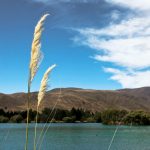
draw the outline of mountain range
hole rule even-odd
[[[86,110],[89,110],[93,112],[100,111],[102,111],[106,109],[116,109],[135,110],[139,110],[150,111],[150,87],[143,87],[141,88],[131,89],[109,90],[93,90],[89,89],[73,88],[60,88],[62,89],[57,88],[47,92],[42,103],[40,108],[41,110],[46,107],[51,107],[51,108],[57,103],[56,107],[58,108],[65,109],[70,109],[73,107],[78,108],[82,108]],[[27,93],[22,93],[6,94],[0,93],[0,108],[6,109],[9,110],[24,110],[26,109]],[[30,108],[35,109],[36,109],[37,97],[37,92],[33,92],[32,94],[31,92],[31,99]]]

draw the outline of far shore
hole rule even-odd
[[[145,111],[138,110],[132,111],[123,110],[113,109],[108,109],[101,112],[98,112],[98,111],[94,113],[87,110],[85,110],[77,108],[72,108],[71,110],[57,109],[45,108],[40,112],[39,113],[37,122],[40,123],[101,123],[105,125],[127,125],[131,126],[136,125],[150,125],[150,113]],[[0,109],[0,123],[26,123],[26,111],[8,111],[4,109]],[[29,118],[29,123],[35,123],[35,119],[37,112],[34,110],[30,109]]]

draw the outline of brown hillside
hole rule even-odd
[[[57,108],[67,109],[71,109],[73,107],[78,108],[82,108],[88,110],[94,111],[99,111],[104,110],[110,108],[120,109],[133,110],[141,110],[150,111],[150,87],[143,87],[145,88],[131,89],[126,89],[113,91],[109,90],[91,90],[75,88],[63,88],[61,93],[61,100],[62,101],[58,102]],[[7,109],[12,110],[24,110],[26,107],[27,94],[25,93],[17,93],[13,94],[8,94],[10,95],[4,94],[0,94],[0,107],[2,108],[7,107]],[[59,89],[54,89],[52,90],[47,92],[44,100],[41,105],[41,109],[45,107],[52,107],[58,99],[60,91]],[[36,108],[36,100],[37,94],[38,93],[34,92],[31,97],[32,97],[31,108],[34,109]]]

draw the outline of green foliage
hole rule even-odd
[[[96,123],[101,123],[102,121],[101,117],[101,113],[100,112],[96,112],[94,115],[94,120],[95,118]]]
[[[8,117],[0,116],[0,123],[6,123],[10,120],[9,119]]]
[[[5,115],[5,111],[2,109],[0,109],[0,115],[4,116]]]
[[[103,112],[102,113],[101,115],[102,123],[107,124],[121,124],[123,120],[122,119],[128,112],[124,110],[117,110],[109,109],[111,110],[107,110]]]
[[[31,108],[29,111],[29,120],[35,120],[35,119],[37,112],[38,111],[33,111]],[[26,113],[26,115],[27,115],[27,114]],[[22,116],[23,118],[23,115]]]
[[[95,123],[97,121],[92,117],[90,117],[86,119],[86,122],[91,123]]]
[[[70,116],[69,113],[69,111],[65,110],[57,109],[56,111],[55,118],[54,116],[55,120],[57,120],[61,121],[64,117],[69,116]]]
[[[92,113],[92,112],[81,109],[72,108],[71,110],[55,109],[52,114],[51,111],[53,110],[50,108],[45,108],[40,114],[39,112],[38,122],[45,122],[48,120],[48,122],[64,122],[68,123],[81,122],[89,122],[93,123],[94,122],[106,124],[113,124],[140,125],[150,125],[150,113],[142,111],[134,111],[128,112],[125,110],[118,110],[112,109],[106,110],[102,112],[98,112]],[[21,111],[23,112],[17,111],[14,112],[1,109],[0,110],[0,123],[4,123],[9,122],[17,123],[26,122],[26,115],[27,115],[26,111]],[[31,121],[35,121],[36,111],[30,110],[29,118],[29,122]]]
[[[23,121],[23,117],[19,114],[17,115],[15,115],[10,118],[10,122],[15,123],[21,123]]]
[[[71,116],[73,117],[65,117],[61,120],[63,120],[63,122],[68,123],[74,123],[76,119],[75,116]]]
[[[72,108],[70,114],[71,116],[75,116],[76,120],[79,120],[77,121],[81,120],[81,119],[84,115],[84,111],[82,109],[78,109]]]
[[[140,125],[150,125],[150,114],[147,113],[142,111],[133,111],[135,112],[132,111],[128,113],[124,118],[124,122],[125,124]]]

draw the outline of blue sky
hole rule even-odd
[[[42,37],[42,50],[44,54],[44,59],[37,74],[32,86],[32,91],[38,90],[40,85],[40,81],[46,69],[55,62],[57,66],[51,75],[50,82],[50,88],[63,87],[75,87],[93,89],[109,89],[132,88],[150,85],[150,81],[148,79],[150,72],[149,68],[150,66],[150,45],[147,39],[150,39],[150,31],[149,29],[150,21],[147,20],[150,18],[149,13],[150,3],[148,0],[144,0],[145,4],[141,4],[140,0],[131,2],[128,0],[125,2],[122,0],[57,0],[57,2],[53,0],[1,0],[0,5],[0,20],[1,18],[0,32],[0,92],[4,93],[25,92],[27,91],[28,70],[30,55],[30,49],[33,36],[34,27],[41,16],[46,13],[52,14],[46,20]]]

